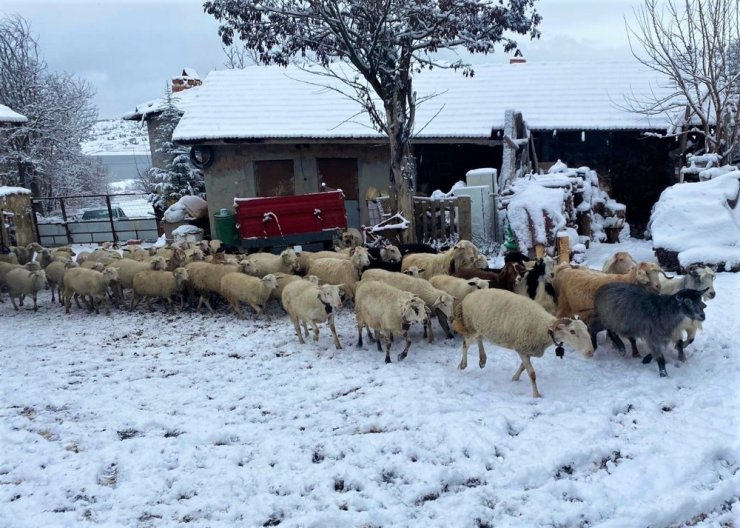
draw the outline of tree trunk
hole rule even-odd
[[[391,197],[391,207],[411,223],[409,227],[399,235],[403,243],[411,243],[415,241],[415,228],[413,202],[414,183],[416,178],[416,161],[411,152],[409,141],[404,142],[401,138],[390,138],[390,165],[389,186]]]

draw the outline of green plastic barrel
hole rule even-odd
[[[236,247],[240,246],[240,239],[236,225],[236,213],[227,209],[220,209],[220,211],[214,214],[214,221],[216,233],[216,237],[226,245]]]

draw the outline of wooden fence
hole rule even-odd
[[[471,211],[471,199],[465,196],[436,200],[423,197],[413,197],[415,227],[416,231],[416,241],[426,243],[446,243],[464,239],[470,240],[472,236]]]

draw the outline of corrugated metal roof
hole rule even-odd
[[[636,63],[615,62],[585,63],[568,62],[543,64],[527,63],[477,66],[473,78],[465,78],[461,72],[438,68],[418,74],[413,81],[418,100],[435,95],[418,106],[415,131],[419,138],[489,138],[492,130],[503,129],[505,112],[509,109],[521,111],[531,130],[571,129],[577,130],[668,129],[671,125],[668,116],[646,116],[624,110],[625,96],[649,96],[653,93],[669,93],[653,72]],[[325,139],[376,138],[383,137],[372,128],[369,118],[358,103],[323,85],[329,85],[346,90],[335,79],[316,75],[295,67],[287,68],[256,66],[242,70],[212,71],[191,101],[173,135],[174,139],[182,141],[236,139],[320,138]]]
[[[0,123],[20,123],[27,122],[28,118],[23,115],[16,112],[12,110],[8,107],[0,104]]]

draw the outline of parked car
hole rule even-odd
[[[94,208],[81,210],[73,216],[73,220],[80,221],[109,220],[109,212],[107,207],[105,208]],[[113,220],[126,219],[127,217],[122,208],[113,206],[111,209]]]

